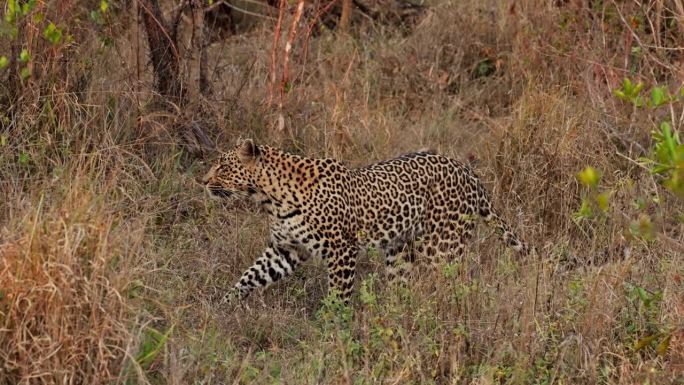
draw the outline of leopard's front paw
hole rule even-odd
[[[239,303],[247,297],[247,293],[237,287],[234,287],[228,291],[222,296],[220,300],[220,304],[226,304],[230,305]]]
[[[220,300],[220,304],[228,304],[235,303],[237,299],[239,299],[234,289],[229,291],[222,296]]]

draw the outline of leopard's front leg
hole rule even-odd
[[[227,302],[234,298],[237,299],[244,299],[255,289],[262,287],[266,287],[282,278],[292,274],[297,267],[306,259],[294,248],[282,245],[270,244],[252,266],[245,271],[239,280],[234,286],[223,298],[223,302]]]

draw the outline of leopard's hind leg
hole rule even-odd
[[[395,281],[398,277],[401,282],[406,282],[408,276],[412,270],[415,259],[413,242],[406,243],[402,243],[385,248],[385,268],[389,281]]]

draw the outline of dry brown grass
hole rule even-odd
[[[72,211],[58,213],[44,212],[39,205],[32,218],[26,218],[24,231],[18,234],[6,235],[7,242],[3,243],[0,282],[3,292],[3,332],[0,339],[4,377],[46,383],[66,383],[73,382],[104,383],[117,377],[125,354],[124,348],[130,339],[126,319],[125,299],[121,296],[128,277],[112,272],[112,256],[119,252],[115,249],[111,249],[112,218],[94,218],[84,212]],[[89,200],[94,198],[87,195],[79,198]]]
[[[220,146],[229,146],[239,134],[312,156],[334,156],[356,166],[428,146],[461,159],[471,158],[505,217],[541,254],[518,261],[503,248],[487,228],[481,227],[467,257],[457,263],[422,272],[404,288],[385,284],[380,256],[371,251],[362,260],[353,309],[342,308],[325,297],[325,270],[319,262],[309,263],[291,278],[251,297],[245,307],[225,308],[212,301],[215,293],[229,287],[266,244],[267,224],[249,205],[228,208],[206,199],[194,181],[208,167],[178,146],[171,114],[157,112],[151,100],[150,68],[138,75],[137,47],[145,48],[129,14],[120,11],[121,22],[79,33],[80,45],[58,52],[40,44],[36,68],[54,68],[59,52],[72,55],[56,78],[35,76],[33,82],[3,93],[19,97],[1,113],[0,187],[0,384],[100,383],[471,384],[625,384],[684,383],[684,227],[676,217],[684,212],[682,201],[656,183],[657,179],[634,161],[651,147],[650,131],[665,118],[682,132],[682,102],[660,110],[636,109],[611,95],[624,76],[676,89],[682,85],[683,12],[674,0],[639,3],[520,1],[513,5],[495,1],[435,2],[408,35],[393,28],[354,19],[349,36],[324,33],[309,40],[306,61],[298,45],[289,68],[294,83],[281,112],[265,106],[273,26],[265,23],[210,48],[213,93],[195,115]],[[574,175],[588,164],[603,171],[602,187],[612,191],[610,208],[604,217],[574,222],[584,191]],[[632,223],[646,214],[654,225],[653,241],[630,233]],[[93,36],[110,33],[112,48],[101,49]],[[653,344],[636,352],[635,342],[661,334]],[[670,347],[658,355],[656,344],[669,334]],[[81,93],[72,92],[79,76],[88,78]],[[282,113],[287,132],[273,132]]]

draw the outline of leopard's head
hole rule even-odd
[[[255,179],[254,174],[260,153],[259,147],[250,139],[238,140],[237,145],[232,149],[222,154],[211,168],[202,179],[202,183],[207,191],[212,196],[224,198],[246,197],[252,195],[256,190]]]

